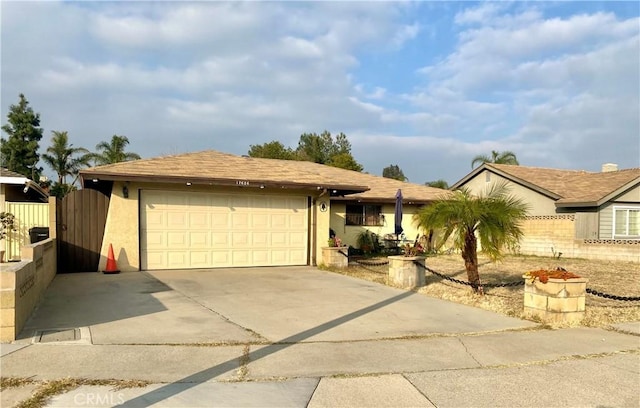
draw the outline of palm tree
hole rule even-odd
[[[42,159],[58,176],[58,181],[52,188],[56,196],[64,196],[72,189],[77,179],[79,171],[82,167],[88,166],[89,162],[89,152],[86,148],[76,147],[68,143],[68,131],[52,131],[52,145],[46,149],[46,153],[42,155]],[[67,179],[68,175],[74,177],[73,181],[67,185]]]
[[[96,147],[96,150],[101,151],[100,153],[94,153],[90,155],[90,159],[93,160],[96,165],[101,165],[112,164],[126,161],[137,160],[141,158],[138,154],[135,153],[125,152],[125,148],[129,143],[128,137],[124,136],[113,135],[110,143],[104,142],[99,143]]]
[[[438,179],[438,180],[427,182],[425,184],[426,186],[443,189],[449,189],[449,186],[447,181],[443,179]]]
[[[473,158],[471,165],[473,170],[476,166],[485,163],[505,164],[514,165],[519,165],[519,163],[514,152],[508,151],[499,152],[497,151],[492,151],[491,156],[483,155],[479,155]]]
[[[463,188],[454,192],[450,198],[439,199],[431,205],[424,207],[416,216],[422,228],[429,229],[440,229],[444,231],[442,243],[446,242],[453,234],[455,248],[461,250],[468,279],[476,293],[483,293],[478,271],[477,244],[479,239],[482,250],[493,261],[499,260],[503,255],[502,251],[506,248],[513,248],[519,241],[523,234],[519,224],[527,215],[528,207],[523,201],[508,194],[507,184],[498,183],[492,185],[479,196],[473,196],[469,190]]]

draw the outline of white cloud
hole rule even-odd
[[[494,150],[514,150],[523,164],[586,168],[591,156],[596,170],[602,160],[638,165],[640,124],[638,117],[639,61],[638,18],[623,18],[612,13],[575,13],[566,17],[545,16],[544,3],[484,3],[471,7],[464,3],[314,2],[182,2],[45,3],[2,2],[2,116],[22,91],[41,114],[46,134],[51,130],[68,130],[74,144],[91,147],[115,133],[128,135],[134,150],[145,156],[210,148],[241,154],[251,145],[277,139],[294,146],[300,133],[316,131],[346,132],[352,142],[355,156],[374,174],[390,163],[399,164],[411,180],[418,182],[441,178],[454,182],[469,170],[471,157]],[[417,70],[428,62],[416,79],[388,75],[398,66]],[[452,49],[439,47],[450,42]],[[363,66],[365,60],[376,66]]]

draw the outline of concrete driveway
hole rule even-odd
[[[107,275],[92,273],[58,275],[47,291],[44,301],[27,324],[20,337],[29,341],[35,333],[62,328],[89,327],[93,344],[192,344],[196,343],[237,344],[248,342],[278,342],[345,341],[422,336],[431,334],[487,332],[532,327],[533,323],[352,278],[310,267],[285,267],[281,268],[258,268],[138,272]]]
[[[548,330],[533,323],[307,267],[143,272],[106,275],[95,273],[57,276],[19,341],[0,346],[2,377],[28,378],[39,383],[3,390],[0,405],[8,406],[25,399],[49,380],[69,378],[101,381],[55,396],[48,407],[88,406],[89,399],[108,402],[99,406],[231,406],[282,407],[387,406],[402,407],[431,406],[638,406],[638,335],[591,328]],[[119,390],[101,383],[112,379],[150,381],[147,387]],[[81,328],[81,339],[68,339],[69,331],[54,331],[55,329]],[[472,383],[477,391],[467,392]]]

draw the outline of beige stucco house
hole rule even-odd
[[[521,244],[522,253],[548,256],[562,252],[566,256],[603,259],[626,259],[640,262],[640,168],[618,170],[615,164],[604,164],[601,172],[594,172],[494,164],[485,163],[453,185],[452,189],[464,187],[477,194],[493,183],[505,182],[509,185],[512,194],[523,199],[530,207],[528,220],[525,224],[525,237]]]
[[[356,246],[356,235],[365,228],[380,235],[393,232],[395,193],[402,188],[404,208],[403,226],[407,237],[415,238],[419,232],[412,218],[418,207],[436,199],[447,191],[308,162],[253,158],[212,151],[206,151],[120,163],[83,170],[80,174],[84,188],[94,188],[111,196],[105,230],[100,267],[104,267],[109,245],[113,244],[120,270],[136,270],[290,265],[313,265],[320,262],[322,247],[327,246],[330,228],[345,244]]]

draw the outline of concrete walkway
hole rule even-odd
[[[114,406],[200,407],[205,406],[305,407],[536,406],[640,406],[640,339],[635,324],[624,324],[612,330],[581,328],[546,330],[532,323],[308,268],[265,268],[261,269],[135,273],[112,276],[94,274],[58,276],[19,342],[0,345],[2,377],[28,378],[34,383],[2,390],[1,406],[11,406],[45,386],[41,381],[74,378],[89,380],[141,380],[151,383],[146,387],[117,389],[103,385],[84,385],[50,399],[47,407]],[[48,330],[81,326],[84,338],[60,341],[40,342],[36,334]]]

